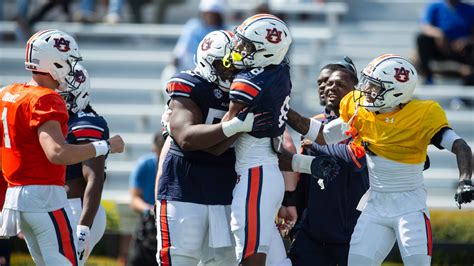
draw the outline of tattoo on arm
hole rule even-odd
[[[459,170],[460,175],[459,180],[471,179],[472,175],[472,162],[473,160],[471,148],[468,145],[463,139],[459,139],[454,142],[452,150],[453,153],[456,154],[458,168]]]
[[[310,119],[302,116],[301,115],[290,108],[287,114],[288,120],[287,119],[287,124],[299,133],[303,135],[304,135],[308,132],[310,124]]]

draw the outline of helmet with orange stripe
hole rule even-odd
[[[68,88],[64,91],[60,91],[59,93],[65,101],[68,110],[74,113],[78,113],[86,108],[90,101],[90,82],[89,75],[86,69],[82,65],[78,63],[73,68],[73,74],[66,77],[66,81]]]
[[[25,68],[30,71],[44,73],[49,73],[53,79],[59,83],[59,90],[64,90],[67,88],[66,79],[67,75],[72,75],[72,69],[77,62],[82,60],[77,43],[76,42],[73,37],[61,31],[52,29],[54,30],[45,30],[35,33],[28,41],[26,47]]]
[[[242,68],[265,67],[269,65],[278,65],[283,61],[287,53],[292,40],[290,32],[285,22],[275,16],[268,14],[257,14],[247,19],[236,28],[234,37],[232,43],[232,52],[231,56],[233,64],[238,68]]]
[[[369,111],[375,112],[384,111],[389,111],[394,108],[409,102],[412,98],[417,82],[417,72],[414,66],[408,60],[397,55],[389,54],[384,54],[371,61],[361,73],[361,77],[356,89],[360,91],[360,97],[354,100],[359,103],[359,106],[364,107]]]
[[[225,91],[228,91],[232,82],[234,76],[237,70],[233,67],[225,68],[222,61],[226,54],[230,53],[230,48],[229,44],[234,34],[229,31],[220,30],[216,31],[213,31],[207,34],[199,44],[196,55],[196,66],[199,73],[210,82],[216,83],[219,87]]]

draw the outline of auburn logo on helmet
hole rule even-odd
[[[86,79],[86,77],[83,71],[81,70],[75,70],[74,75],[74,80],[79,83],[84,83]]]
[[[213,41],[211,38],[207,38],[205,39],[204,39],[201,45],[201,49],[202,51],[206,51],[210,49]]]
[[[66,52],[70,50],[70,41],[65,39],[66,38],[60,37],[62,38],[55,38],[54,40],[55,42],[54,47],[58,49],[58,50],[62,52]]]
[[[398,81],[403,83],[409,80],[409,72],[411,72],[403,67],[400,68],[395,68],[395,73],[394,78]]]
[[[266,39],[270,42],[275,44],[278,43],[282,40],[281,37],[282,31],[280,31],[275,28],[271,29],[266,29],[267,31]]]

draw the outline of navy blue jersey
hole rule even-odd
[[[215,204],[224,205],[230,204],[232,199],[232,193],[236,180],[236,174],[234,169],[235,163],[235,154],[233,149],[229,149],[220,156],[216,156],[203,151],[193,151],[183,152],[176,142],[172,141],[170,151],[167,155],[164,162],[162,175],[159,184],[158,199],[162,199],[196,203],[200,204],[213,205]],[[202,114],[204,124],[215,124],[220,122],[224,114],[228,111],[229,103],[229,94],[223,91],[215,84],[209,82],[195,73],[190,72],[182,72],[170,79],[167,85],[167,91],[171,98],[184,97],[192,99],[200,109]]]
[[[94,112],[88,112],[82,111],[75,114],[70,113],[68,124],[67,143],[72,144],[77,144],[81,142],[87,141],[91,142],[94,141],[105,140],[109,139],[109,129],[107,123],[103,117],[98,115]],[[79,178],[83,178],[82,167],[82,163],[67,166],[66,173],[66,180],[74,179]]]
[[[278,65],[272,65],[265,68],[256,68],[242,71],[236,75],[231,86],[230,97],[230,101],[243,103],[249,106],[254,113],[269,112],[273,115],[272,123],[272,127],[266,131],[250,132],[249,134],[257,138],[268,137],[276,137],[283,134],[287,117],[286,115],[289,109],[290,93],[291,93],[290,66],[285,62]]]
[[[298,190],[305,190],[306,198],[302,207],[306,209],[303,214],[300,226],[313,240],[319,243],[325,243],[336,244],[349,243],[352,233],[360,213],[356,208],[360,199],[369,187],[369,182],[365,157],[353,149],[351,145],[345,143],[326,145],[319,145],[314,142],[311,148],[305,150],[308,155],[316,156],[321,155],[331,155],[336,159],[340,167],[339,175],[332,181],[325,184],[325,190],[321,189],[315,178],[309,175],[303,174],[301,176]]]

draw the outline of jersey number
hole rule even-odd
[[[8,131],[7,114],[7,109],[5,106],[2,113],[2,120],[4,131],[4,138],[5,148],[11,148],[10,138],[9,135]]]
[[[284,101],[282,106],[280,110],[280,115],[278,119],[279,119],[279,126],[277,127],[281,128],[284,125],[287,120],[287,114],[289,110],[290,107],[289,106],[290,96],[287,96]]]
[[[215,124],[219,123],[222,119],[226,112],[227,111],[215,109],[213,108],[209,108],[208,114],[206,118],[205,124]]]

